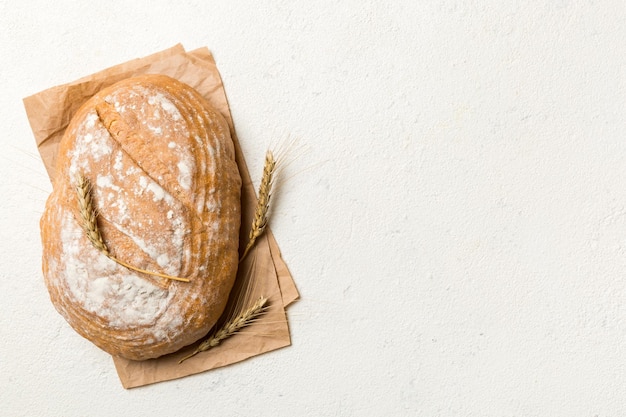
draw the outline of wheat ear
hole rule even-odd
[[[93,206],[91,194],[91,189],[89,181],[82,175],[78,173],[76,180],[76,186],[77,198],[81,220],[81,225],[86,235],[94,247],[108,257],[111,256],[108,248],[103,239],[100,231],[98,225],[96,212]]]
[[[257,238],[262,235],[266,228],[268,221],[267,213],[268,213],[274,174],[276,169],[276,161],[271,150],[268,150],[266,154],[262,178],[260,183],[257,203],[254,217],[249,235],[249,240],[240,261],[244,259],[256,241]]]
[[[157,272],[149,271],[135,267],[112,256],[107,246],[99,229],[97,219],[97,214],[93,204],[93,199],[91,193],[91,188],[89,180],[81,174],[78,174],[76,178],[76,190],[80,216],[81,225],[92,245],[103,254],[118,264],[134,271],[159,277],[184,282],[189,282],[189,279],[162,274]]]
[[[206,351],[217,346],[225,339],[233,335],[245,327],[253,323],[255,319],[264,313],[268,307],[267,303],[268,299],[264,297],[260,297],[254,304],[235,317],[229,320],[217,331],[204,341],[190,354],[186,356],[179,361],[179,364],[201,352]]]

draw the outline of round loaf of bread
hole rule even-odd
[[[41,224],[44,277],[53,305],[77,332],[111,354],[134,360],[153,358],[176,351],[206,335],[223,311],[236,276],[238,257],[241,181],[227,122],[200,94],[187,85],[162,75],[146,75],[122,81],[101,91],[84,104],[72,118],[60,145],[52,193],[47,201]],[[110,252],[110,257],[91,243],[85,230],[76,187],[80,177],[87,181],[99,232]],[[112,257],[140,269],[188,279],[182,282],[134,271],[115,262]]]

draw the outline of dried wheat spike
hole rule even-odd
[[[135,267],[112,256],[107,246],[99,229],[97,219],[97,214],[93,206],[93,201],[91,193],[91,187],[88,179],[79,173],[76,178],[76,186],[77,198],[81,220],[81,225],[92,245],[103,254],[118,264],[134,271],[173,280],[185,282],[190,282],[187,278],[176,277]]]
[[[257,238],[263,234],[267,225],[268,219],[267,215],[268,213],[274,174],[276,169],[276,161],[272,152],[269,149],[266,154],[263,173],[259,189],[257,205],[256,204],[255,214],[249,235],[249,240],[247,245],[241,258],[243,260],[255,243]]]
[[[98,226],[96,213],[92,204],[91,191],[91,187],[89,181],[83,175],[78,174],[76,178],[76,183],[77,199],[79,207],[79,212],[82,220],[81,224],[88,238],[94,247],[107,256],[111,256],[109,250],[103,239]]]
[[[240,330],[249,325],[257,318],[265,312],[268,307],[267,303],[268,299],[264,297],[260,297],[255,303],[235,317],[229,320],[225,323],[207,339],[200,344],[192,353],[186,356],[179,361],[179,364],[201,352],[206,351],[217,346],[225,339],[235,334]]]

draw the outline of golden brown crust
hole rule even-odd
[[[205,335],[217,320],[225,305],[237,270],[241,180],[234,158],[234,149],[226,121],[192,88],[168,77],[159,75],[145,75],[123,81],[100,92],[81,107],[70,123],[61,143],[53,192],[49,198],[41,222],[43,249],[43,272],[53,304],[75,330],[111,354],[137,360],[152,358],[173,352]],[[139,268],[189,278],[191,283],[176,282],[132,271],[117,264],[93,247],[82,231],[77,210],[75,184],[77,173],[85,176],[92,185],[92,195],[99,214],[100,228],[112,255]]]

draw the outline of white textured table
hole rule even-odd
[[[343,1],[170,2],[53,2],[0,2],[0,103],[4,151],[0,165],[0,329],[0,416],[230,415],[397,416],[626,416],[626,7],[623,1],[379,1]],[[271,224],[303,298],[289,309],[293,345],[239,364],[192,377],[127,391],[121,387],[109,357],[75,334],[50,305],[40,272],[39,216],[51,187],[37,155],[21,98],[124,61],[170,47],[180,41],[188,49],[205,46],[213,51],[224,80],[235,124],[254,179],[258,181],[266,146],[291,134],[304,148],[285,172]]]

